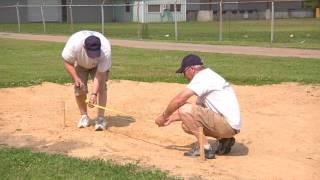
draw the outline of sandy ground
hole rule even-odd
[[[171,174],[189,179],[320,179],[320,120],[320,85],[302,85],[290,83],[262,86],[233,86],[238,96],[241,108],[243,123],[243,129],[236,137],[236,143],[230,154],[226,156],[217,156],[214,160],[201,161],[197,158],[184,157],[183,153],[190,149],[195,140],[192,136],[183,133],[178,122],[164,128],[158,128],[153,122],[154,118],[163,111],[170,99],[185,86],[181,84],[155,83],[148,83],[128,81],[108,81],[108,87],[108,107],[130,114],[131,116],[123,115],[111,112],[106,114],[109,123],[107,131],[95,132],[92,126],[84,129],[75,128],[80,117],[74,100],[72,85],[61,85],[50,83],[24,88],[10,88],[0,89],[0,146],[28,147],[38,151],[61,153],[75,157],[112,159],[120,163],[132,162],[147,167],[159,168]],[[96,109],[90,109],[90,117],[95,118]],[[210,143],[216,147],[216,139],[210,139]]]

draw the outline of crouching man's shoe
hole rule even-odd
[[[235,143],[235,138],[233,137],[231,138],[223,138],[219,140],[219,144],[217,149],[215,153],[219,155],[221,155],[228,154],[231,150],[232,147]]]
[[[211,146],[210,147],[209,149],[204,149],[205,153],[206,160],[207,159],[214,159],[215,157],[215,152]]]
[[[184,153],[184,157],[185,156],[193,157],[200,156],[200,148],[197,146],[195,147],[189,151]],[[204,149],[205,153],[205,158],[208,159],[214,159],[215,157],[215,153],[212,147],[211,148],[211,145],[209,149]]]

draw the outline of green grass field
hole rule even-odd
[[[320,20],[315,18],[309,19],[275,19],[274,36],[274,41],[271,45],[270,40],[271,22],[266,20],[224,20],[223,25],[223,41],[219,41],[219,21],[205,22],[178,22],[178,42],[186,42],[212,44],[221,44],[244,45],[271,47],[284,47],[305,48],[320,49]],[[174,23],[149,23],[144,25],[136,23],[105,23],[104,31],[106,36],[110,38],[133,39],[156,40],[163,41],[175,41],[175,34]],[[51,34],[61,34],[68,35],[79,30],[87,29],[101,32],[101,24],[91,24],[75,23],[72,28],[69,24],[61,23],[47,23],[46,28],[46,33]],[[38,23],[34,24],[21,24],[21,33],[30,33],[39,34],[43,33],[43,23]],[[17,24],[0,24],[0,31],[9,32],[17,32],[18,28]]]
[[[170,179],[165,173],[151,169],[143,169],[135,165],[129,164],[124,166],[120,166],[109,161],[95,160],[81,160],[60,155],[51,155],[40,153],[32,153],[31,151],[22,149],[10,149],[0,146],[0,169],[1,179]],[[285,82],[314,83],[320,84],[320,59],[282,58],[274,57],[220,54],[204,53],[197,53],[204,59],[207,66],[212,68],[223,76],[229,81],[235,84],[258,85]],[[39,42],[15,40],[11,39],[1,39],[0,47],[1,51],[0,62],[0,88],[22,86],[28,86],[46,81],[59,83],[72,82],[63,67],[63,63],[60,55],[64,44],[62,43]],[[188,52],[176,51],[150,50],[129,48],[113,47],[113,65],[111,73],[111,79],[119,79],[152,82],[156,81],[186,83],[183,77],[174,73],[177,68],[180,64],[181,59]]]
[[[320,63],[319,59],[288,58],[280,57],[251,56],[245,55],[215,54],[209,53],[198,53],[204,60],[207,66],[213,69],[222,75],[229,81],[234,84],[256,85],[286,82],[313,83],[320,83]],[[3,39],[1,39],[0,47],[1,51],[0,62],[0,87],[28,86],[46,81],[60,83],[70,82],[71,80],[63,68],[63,64],[61,54],[64,44],[60,43],[38,42]],[[179,74],[174,73],[181,60],[187,53],[182,51],[173,51],[151,50],[118,47],[114,46],[112,51],[113,57],[113,65],[111,73],[111,79],[121,79],[150,82],[160,81],[165,82],[171,82],[186,83],[185,79]]]
[[[169,176],[165,173],[158,170],[144,169],[135,164],[128,164],[122,166],[110,161],[98,160],[86,160],[75,158],[71,158],[63,155],[40,153],[35,153],[26,149],[19,149],[1,148],[0,146],[0,160],[1,158],[0,169],[1,179],[84,179],[82,180],[91,179],[129,179],[133,180],[142,179],[148,179],[152,180],[157,179],[175,179]]]

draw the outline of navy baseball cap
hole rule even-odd
[[[95,36],[91,35],[86,38],[84,43],[85,47],[88,57],[93,58],[95,58],[100,57],[101,51],[101,42],[99,38]]]
[[[192,54],[188,54],[190,55],[185,56],[182,61],[181,66],[176,72],[176,73],[180,73],[184,72],[185,69],[190,66],[197,65],[203,65],[203,63],[200,57],[196,55]]]

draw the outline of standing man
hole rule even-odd
[[[87,83],[89,75],[93,80],[93,87],[89,96],[90,104],[98,104],[101,106],[106,106],[107,96],[107,87],[106,82],[108,79],[109,71],[111,67],[111,46],[109,42],[101,33],[93,31],[79,31],[72,35],[67,42],[63,50],[62,55],[64,62],[64,67],[74,81],[74,88],[76,101],[80,111],[81,117],[77,126],[80,128],[88,127],[90,124],[90,120],[87,113],[87,107],[86,102],[88,90]],[[104,117],[104,110],[99,108],[97,117],[95,121],[95,130],[102,130],[106,128],[106,121]]]
[[[186,88],[174,97],[169,104],[166,109],[155,121],[155,122],[159,127],[166,126],[175,121],[182,121],[182,129],[187,133],[195,136],[199,143],[201,137],[204,141],[205,158],[210,159],[215,158],[215,153],[221,155],[229,153],[235,142],[234,135],[240,132],[241,124],[239,105],[235,93],[226,80],[210,69],[205,67],[200,57],[190,54],[183,58],[180,68],[175,73],[183,73],[189,82]],[[215,152],[205,136],[210,136],[219,140],[219,146]],[[195,146],[191,151],[184,153],[185,156],[199,156],[200,154],[199,146]],[[187,100],[194,95],[198,97],[195,105],[188,103]],[[204,131],[204,136],[200,137],[199,131],[199,127],[203,127]]]

